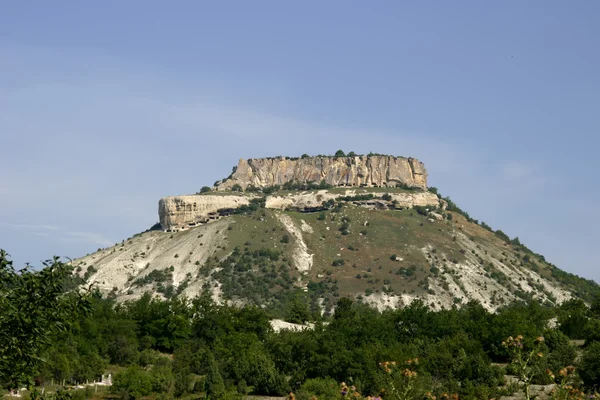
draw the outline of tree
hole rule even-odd
[[[62,262],[56,257],[43,263],[44,267],[41,271],[34,271],[29,265],[18,271],[14,269],[13,264],[6,252],[0,249],[0,323],[0,383],[9,388],[16,388],[24,385],[31,386],[35,375],[39,370],[44,361],[42,357],[43,352],[50,347],[51,340],[59,333],[67,330],[73,321],[86,315],[91,309],[90,292],[66,292],[64,287],[72,277],[72,267]]]
[[[208,365],[208,371],[206,377],[205,384],[205,388],[208,398],[212,400],[215,399],[221,399],[225,394],[225,387],[223,379],[221,375],[216,361],[212,353],[209,352],[207,357]]]
[[[586,327],[584,332],[585,346],[587,346],[594,342],[600,342],[600,320],[596,319],[591,319],[588,323]]]
[[[200,190],[200,193],[206,193],[211,191],[212,190],[211,188],[207,186],[203,186]]]
[[[579,374],[586,386],[591,387],[600,385],[600,342],[594,342],[587,347],[587,348],[584,352],[580,362]]]
[[[291,323],[302,324],[306,322],[310,319],[310,311],[309,307],[307,303],[304,299],[297,295],[293,300],[289,311],[287,316],[286,321]]]
[[[558,316],[558,321],[560,328],[560,330],[572,339],[581,339],[585,337],[585,332],[588,321],[588,309],[585,303],[580,299],[572,299],[565,302],[559,307]]]
[[[137,399],[148,395],[152,392],[153,380],[149,374],[137,366],[132,366],[121,372],[116,375],[111,390],[116,393],[120,394],[123,399]]]
[[[590,314],[595,318],[600,319],[600,295],[596,295],[593,300],[590,307]]]
[[[239,192],[243,191],[243,190],[240,184],[234,184],[231,189],[232,191],[236,191]]]
[[[341,150],[337,150],[335,154],[335,157],[345,157],[345,155],[344,151],[340,149]]]
[[[351,151],[346,155],[349,157],[355,157],[356,155],[357,154],[353,151]]]

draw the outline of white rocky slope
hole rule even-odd
[[[147,291],[161,297],[165,291],[159,291],[155,279],[143,281],[150,274],[169,274],[163,284],[191,298],[200,294],[207,280],[214,299],[220,302],[220,283],[200,275],[199,268],[219,251],[221,259],[231,251],[227,242],[228,227],[236,222],[236,216],[228,216],[211,223],[180,232],[151,231],[138,235],[119,244],[74,261],[80,275],[106,293],[112,293],[120,300],[136,299]],[[481,240],[476,244],[461,228],[451,232],[466,258],[460,262],[450,262],[452,256],[438,252],[425,242],[422,247],[410,250],[422,253],[432,267],[436,267],[438,272],[428,275],[428,292],[419,294],[409,293],[387,294],[382,292],[365,295],[361,293],[353,294],[379,309],[405,306],[418,298],[423,300],[433,309],[447,308],[473,300],[480,302],[485,308],[492,310],[517,298],[517,291],[533,293],[533,297],[543,301],[562,302],[570,298],[571,294],[559,283],[520,265],[514,257],[506,252],[506,247],[493,242],[482,245]],[[290,248],[293,265],[300,275],[296,286],[306,288],[309,279],[318,280],[325,276],[313,264],[314,249],[308,247],[305,236],[314,236],[313,227],[303,219],[299,222],[282,211],[275,211],[273,217],[253,222],[259,229],[262,223],[265,228],[286,232],[291,236]],[[429,223],[444,226],[444,222],[431,219]],[[490,271],[501,273],[502,280],[492,275]],[[278,228],[273,228],[273,222],[279,223]],[[238,300],[235,304],[244,304]]]
[[[87,275],[87,281],[94,284],[99,289],[104,292],[114,292],[120,300],[139,298],[145,291],[154,291],[153,285],[139,285],[134,282],[138,279],[143,278],[154,271],[163,271],[172,267],[170,282],[175,288],[187,281],[187,287],[183,293],[189,297],[194,297],[201,293],[203,281],[198,275],[199,265],[203,265],[209,257],[213,255],[217,247],[225,244],[225,232],[232,219],[225,218],[195,229],[173,233],[168,233],[160,231],[150,231],[134,237],[112,247],[107,248],[73,261],[81,277]]]

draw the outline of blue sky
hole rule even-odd
[[[77,257],[133,235],[157,221],[157,202],[161,196],[190,193],[229,174],[238,159],[263,156],[332,153],[337,149],[414,156],[426,163],[431,182],[473,216],[514,236],[565,270],[600,281],[596,249],[600,237],[598,135],[600,124],[600,23],[600,3],[593,1],[563,2],[546,1],[366,2],[339,1],[175,2],[135,1],[59,2],[20,1],[4,4],[0,16],[0,243],[19,265],[27,261],[37,265],[54,254]]]

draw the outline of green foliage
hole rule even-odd
[[[593,342],[584,350],[580,363],[580,368],[579,373],[585,385],[590,388],[600,386],[600,342]]]
[[[211,188],[207,186],[204,186],[200,189],[200,193],[207,193],[212,191],[212,189]]]
[[[305,182],[295,182],[289,181],[283,184],[282,189],[287,190],[299,190],[303,191],[308,190],[318,190],[329,189],[334,186],[328,184],[324,179],[317,183],[311,181]],[[267,194],[264,190],[262,191]]]
[[[578,299],[571,299],[561,305],[558,310],[558,323],[561,331],[569,337],[573,339],[581,339],[585,337],[586,329],[588,322],[588,308],[582,300]]]
[[[132,366],[115,375],[113,382],[113,385],[111,389],[114,393],[119,394],[122,398],[126,400],[130,399],[134,400],[150,394],[153,388],[153,379],[148,373],[137,366]]]
[[[442,198],[447,202],[447,211],[450,211],[455,212],[461,215],[466,218],[468,222],[474,222],[474,221],[467,212],[466,212],[459,208],[457,204],[452,201],[449,197]]]
[[[150,373],[152,381],[152,391],[156,393],[173,393],[175,386],[175,378],[170,365],[156,365],[151,369]]]
[[[600,342],[600,319],[591,319],[587,324],[584,330],[585,347],[594,342]]]
[[[506,349],[511,358],[512,367],[515,374],[519,380],[525,387],[525,396],[527,400],[531,399],[530,388],[534,377],[541,372],[542,359],[544,358],[543,347],[544,338],[540,335],[529,347],[521,334],[513,338],[511,336],[501,343]]]
[[[254,198],[249,201],[249,205],[243,205],[237,208],[232,212],[235,214],[250,214],[260,209],[265,207],[266,198],[265,197],[261,197],[259,198]]]
[[[343,150],[337,150],[334,156],[337,157],[344,157],[346,156]]]
[[[43,352],[50,347],[53,339],[59,334],[67,331],[79,315],[85,316],[90,309],[90,296],[79,292],[65,292],[64,285],[71,276],[72,267],[59,261],[57,257],[50,261],[43,262],[44,268],[37,272],[28,265],[19,271],[15,270],[6,252],[0,250],[0,370],[0,384],[11,389],[32,384],[34,375],[44,363]]]
[[[314,397],[321,399],[335,399],[339,397],[340,393],[339,383],[331,378],[313,378],[305,381],[300,388],[297,396],[299,400],[308,400]]]
[[[414,210],[418,212],[417,213],[421,215],[426,216],[428,215],[428,208],[423,206],[413,206]]]
[[[205,389],[208,399],[215,400],[222,399],[225,394],[225,387],[224,382],[222,377],[217,363],[212,353],[208,353],[208,369],[205,382]]]
[[[167,268],[161,270],[153,270],[144,276],[136,279],[133,283],[134,286],[144,286],[153,283],[163,283],[167,281],[172,279],[172,275],[171,271]],[[178,255],[175,255],[175,258],[178,258]]]
[[[339,398],[340,382],[348,382],[348,392],[377,395],[383,387],[389,398],[421,398],[429,391],[440,398],[445,391],[466,399],[499,398],[502,372],[494,363],[515,362],[507,369],[532,383],[550,383],[546,370],[559,371],[576,362],[576,350],[561,329],[547,329],[548,320],[557,315],[565,328],[575,316],[595,314],[577,302],[570,302],[561,307],[546,307],[532,301],[511,304],[491,313],[474,301],[434,313],[420,300],[400,309],[379,311],[339,295],[335,278],[328,276],[308,283],[308,292],[293,287],[293,278],[287,291],[275,285],[268,296],[277,296],[277,306],[257,297],[258,303],[266,307],[247,306],[239,308],[213,303],[209,290],[189,301],[176,296],[168,300],[153,299],[150,293],[137,300],[118,304],[108,299],[91,299],[91,313],[70,324],[70,329],[53,336],[40,356],[49,361],[34,373],[41,381],[55,380],[80,381],[97,379],[109,362],[127,367],[114,378],[114,395],[124,398],[138,398],[152,393],[154,398],[197,397],[206,390],[210,398],[231,398],[247,394],[281,396],[293,388],[299,400],[317,398]],[[255,250],[236,248],[225,261],[209,260],[209,276],[219,273],[223,296],[245,289],[262,296],[263,284],[271,273],[283,282],[283,271],[290,269],[280,252],[267,248]],[[600,351],[592,334],[596,319],[590,318],[585,333],[590,337],[577,371],[592,386],[599,375],[597,361]],[[314,329],[274,333],[268,320],[283,317],[292,323],[315,322]],[[522,335],[523,350],[501,346],[501,341],[514,334]],[[360,274],[361,280],[353,281],[369,294],[378,289]],[[415,263],[398,271],[409,279],[420,270]],[[324,304],[333,315],[321,316],[320,300],[327,299]],[[383,285],[393,285],[393,280],[385,279]],[[84,396],[74,391],[64,395]],[[534,340],[543,335],[546,341]],[[341,222],[351,222],[338,216]]]
[[[235,184],[231,187],[231,191],[238,192],[242,192],[243,190],[240,184]]]
[[[293,301],[287,316],[285,320],[291,323],[302,324],[310,320],[310,311],[307,303],[300,296],[296,296]]]

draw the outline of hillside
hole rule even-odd
[[[137,299],[146,291],[169,298],[179,293],[193,298],[208,289],[216,301],[234,304],[256,304],[277,311],[294,296],[307,296],[314,308],[330,314],[337,298],[347,296],[383,309],[404,306],[420,298],[433,309],[447,308],[476,300],[490,311],[513,300],[533,298],[554,304],[562,302],[574,296],[588,299],[599,288],[595,283],[575,277],[556,268],[518,242],[472,219],[448,199],[442,199],[433,188],[426,190],[399,182],[393,186],[377,186],[361,183],[353,188],[334,186],[325,182],[314,184],[312,180],[295,181],[297,174],[290,174],[290,180],[274,186],[256,186],[259,180],[249,177],[254,186],[205,189],[196,195],[168,197],[159,202],[160,226],[115,245],[74,261],[80,276],[120,300]],[[337,167],[344,165],[350,169],[365,161],[358,156],[356,161],[346,158]],[[426,172],[423,167],[423,182],[426,186]]]

